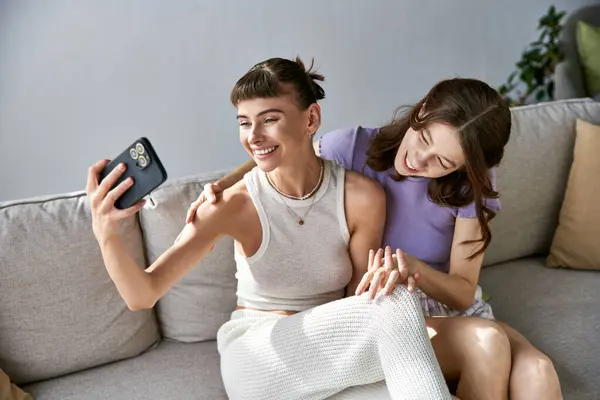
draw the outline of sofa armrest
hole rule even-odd
[[[583,75],[579,65],[570,60],[563,60],[556,65],[554,79],[555,84],[554,93],[554,99],[557,100],[577,98],[583,98],[588,96],[585,87]]]

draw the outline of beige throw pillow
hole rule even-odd
[[[33,400],[33,397],[23,391],[11,382],[11,381],[7,374],[0,370],[0,400]]]
[[[600,270],[600,208],[597,203],[600,199],[600,126],[581,120],[576,121],[576,135],[574,151],[574,159],[572,164],[564,198],[559,217],[559,221],[546,263],[547,267],[560,267],[576,269]]]

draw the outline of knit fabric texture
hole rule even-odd
[[[365,295],[354,296],[335,301],[289,316],[250,310],[235,310],[231,319],[220,328],[217,336],[223,382],[229,398],[233,400],[310,400],[325,399],[352,387],[385,381],[391,399],[452,399],[431,345],[417,297],[403,286],[398,286],[389,296],[378,294],[374,301]],[[372,388],[381,391],[381,386]]]

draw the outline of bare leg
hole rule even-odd
[[[506,333],[497,322],[487,319],[476,317],[426,317],[426,325],[436,333],[431,340],[437,358],[443,373],[447,381],[458,381],[456,396],[462,400],[477,399],[507,399],[511,362],[510,344]]]
[[[545,399],[549,400],[562,399],[562,395],[558,376],[552,362],[547,356],[537,349],[521,334],[513,328],[504,323],[500,323],[510,340],[512,360],[512,369],[510,379],[510,394],[511,400]]]

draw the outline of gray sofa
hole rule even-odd
[[[559,46],[564,55],[564,60],[560,62],[556,65],[554,80],[555,80],[555,86],[554,99],[557,100],[588,97],[591,97],[600,102],[600,93],[590,93],[586,90],[584,73],[579,56],[576,37],[576,25],[579,20],[595,26],[600,26],[600,4],[596,4],[583,7],[576,10],[567,16],[559,38]]]
[[[214,339],[218,327],[227,320],[235,305],[236,282],[231,239],[220,241],[213,252],[150,310],[134,312],[128,310],[106,273],[92,230],[88,202],[83,192],[0,203],[0,367],[19,385],[39,400],[109,399],[214,400],[226,398],[220,377],[219,357]],[[558,370],[566,399],[600,399],[600,349],[598,345],[600,288],[600,272],[547,269],[543,263],[555,229],[572,158],[575,119],[579,117],[600,124],[600,104],[589,100],[571,100],[513,108],[514,128],[498,177],[503,208],[492,224],[493,242],[486,256],[481,283],[490,296],[497,318],[512,324],[552,358]],[[169,181],[152,195],[155,205],[144,209],[121,225],[131,253],[142,267],[153,260],[171,244],[181,229],[188,205],[196,198],[204,184],[221,176],[223,171]]]

